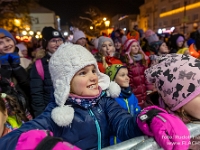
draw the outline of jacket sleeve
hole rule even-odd
[[[115,135],[122,141],[123,141],[139,136],[144,134],[141,131],[138,127],[135,117],[134,117],[120,106],[114,99],[110,98],[105,98],[105,110],[108,116],[109,125],[111,130],[111,134]]]
[[[17,81],[17,83],[26,95],[30,95],[30,82],[28,73],[26,71],[22,66],[18,65],[17,67],[13,67],[12,70],[12,72]]]
[[[25,123],[20,128],[13,131],[9,133],[1,138],[0,139],[0,149],[3,150],[14,150],[16,145],[18,141],[19,136],[20,138],[21,133],[34,129],[49,130],[54,133],[59,134],[60,134],[59,132],[63,131],[58,129],[60,128],[55,124],[51,118],[51,110],[57,105],[54,103],[50,103],[43,113],[35,119]]]
[[[30,77],[31,96],[32,98],[31,104],[34,114],[35,118],[36,117],[41,114],[44,110],[46,106],[45,107],[44,96],[43,98],[44,92],[44,88],[43,81],[39,75],[36,68],[35,63],[34,63],[31,70]]]

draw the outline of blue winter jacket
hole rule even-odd
[[[82,107],[73,103],[67,101],[65,105],[71,105],[75,110],[74,114],[74,118],[70,126],[60,127],[56,124],[55,124],[51,118],[51,113],[52,109],[58,105],[54,102],[50,102],[47,107],[43,113],[33,120],[26,123],[22,125],[22,127],[18,129],[11,132],[0,139],[0,150],[14,150],[18,139],[21,133],[33,129],[42,129],[49,130],[53,132],[55,137],[61,137],[65,141],[67,141],[77,146],[82,149],[87,149],[94,150],[98,149],[98,144],[100,148],[102,148],[110,145],[110,135],[115,135],[123,141],[127,140],[134,137],[139,136],[142,134],[138,127],[134,117],[120,106],[114,99],[107,97],[103,96],[98,102],[95,106],[90,109],[85,109]],[[97,133],[97,124],[94,123],[96,119],[101,130]],[[94,115],[93,118],[90,114],[92,110]]]
[[[122,95],[121,93],[118,98],[115,98],[115,99],[120,106],[125,110],[131,114],[134,118],[136,120],[137,115],[140,113],[141,109],[139,105],[138,104],[138,100],[134,94],[130,94],[132,95],[128,98],[126,100]],[[118,137],[117,139],[116,136],[111,136],[110,141],[110,143],[111,145],[116,144],[121,142]]]

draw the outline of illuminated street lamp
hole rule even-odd
[[[90,26],[90,29],[93,30],[93,26]]]
[[[104,16],[103,21],[106,21],[108,19],[105,17]]]
[[[110,21],[108,20],[104,22],[105,26],[108,27],[109,27],[110,23]]]
[[[41,35],[41,32],[39,31],[36,32],[37,35]]]
[[[25,31],[22,31],[22,35],[27,35],[27,31],[23,30]]]
[[[29,35],[33,35],[35,33],[33,31],[29,31]]]

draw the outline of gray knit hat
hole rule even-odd
[[[101,51],[102,44],[106,41],[110,41],[114,46],[113,40],[111,38],[103,36],[101,36],[100,38],[99,36],[98,45],[98,50]]]

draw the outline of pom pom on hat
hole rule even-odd
[[[83,31],[77,30],[79,31],[75,31],[73,34],[73,38],[72,42],[75,43],[80,39],[82,38],[86,38],[85,33],[84,35]]]
[[[2,28],[0,28],[0,38],[7,37],[11,38],[14,42],[16,45],[16,41],[12,34],[8,31]]]
[[[106,91],[107,96],[109,96],[113,98],[115,98],[119,97],[119,96],[121,92],[121,88],[116,82],[112,81],[111,81],[109,86],[107,90]]]

